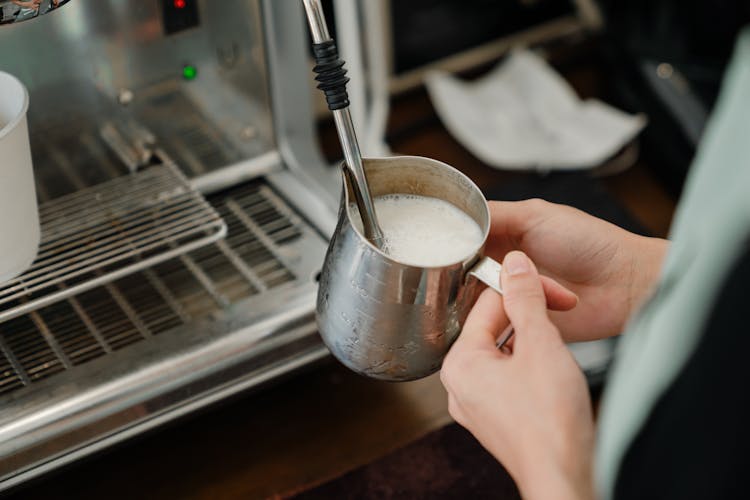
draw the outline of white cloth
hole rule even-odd
[[[476,156],[489,165],[505,169],[536,169],[542,171],[558,169],[587,169],[600,165],[635,137],[647,123],[643,115],[629,115],[595,99],[580,100],[568,83],[540,57],[529,51],[515,50],[503,63],[477,81],[466,82],[446,73],[434,71],[427,75],[426,84],[433,103],[442,121],[455,138]]]

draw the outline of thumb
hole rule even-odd
[[[491,288],[487,288],[481,294],[469,313],[464,324],[462,331],[452,347],[452,351],[477,350],[484,350],[497,351],[496,342],[498,334],[508,326],[509,322],[503,308],[503,302],[501,296]]]
[[[512,251],[505,256],[501,278],[505,311],[511,323],[521,336],[533,336],[540,332],[549,330],[552,325],[547,314],[547,307],[544,289],[541,279],[535,266],[525,254],[519,251]]]

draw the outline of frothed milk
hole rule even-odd
[[[478,224],[470,217],[451,203],[436,198],[405,194],[393,194],[374,198],[376,214],[385,238],[384,250],[392,259],[405,264],[424,267],[435,267],[449,265],[463,260],[475,253],[483,240],[483,234]],[[361,231],[362,227],[356,204],[350,207],[356,227]]]

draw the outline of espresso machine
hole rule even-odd
[[[30,100],[28,122],[43,236],[38,259],[53,262],[0,285],[0,489],[7,488],[233,394],[272,380],[328,355],[317,335],[313,315],[318,273],[336,220],[339,190],[338,172],[325,164],[316,145],[304,15],[298,0],[156,1],[76,0],[27,22],[14,22],[0,28],[0,69],[17,77],[28,89]],[[81,244],[76,250],[90,256],[85,263],[52,257],[54,234],[76,238],[84,221],[101,220],[120,210],[119,224],[128,217],[129,230],[111,234],[94,251]],[[134,213],[160,216],[157,222],[132,219]],[[132,236],[142,228],[149,228],[147,236]]]
[[[28,119],[42,237],[38,260],[26,273],[0,285],[0,490],[4,490],[230,396],[262,385],[329,356],[314,326],[315,298],[327,244],[336,224],[341,183],[339,170],[326,164],[317,147],[309,41],[301,0],[59,0],[44,0],[35,11],[3,10],[0,32],[0,69],[17,77],[30,92]]]

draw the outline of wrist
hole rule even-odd
[[[588,416],[590,423],[577,430],[571,429],[548,436],[544,439],[528,439],[523,447],[511,472],[524,499],[535,499],[586,500],[595,498],[593,483],[593,456],[594,442],[593,417]]]
[[[664,239],[640,236],[634,235],[634,242],[631,253],[630,273],[631,277],[629,291],[629,310],[631,316],[651,296],[659,281],[663,264],[669,245],[669,241]]]
[[[555,498],[561,500],[589,500],[595,498],[593,485],[592,470],[590,460],[584,460],[583,463],[556,464],[537,461],[528,465],[526,471],[520,474],[517,483],[522,498],[531,500]]]

